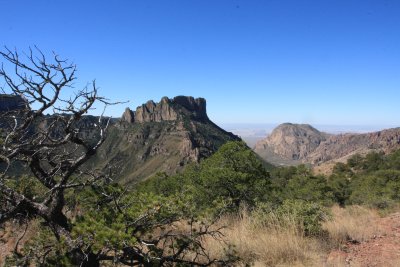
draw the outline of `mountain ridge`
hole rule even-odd
[[[108,137],[99,150],[94,160],[94,165],[103,169],[107,169],[125,183],[133,182],[145,179],[159,172],[164,172],[171,174],[178,172],[186,165],[192,162],[197,162],[201,159],[209,156],[227,141],[240,140],[237,136],[220,128],[208,118],[206,108],[206,100],[202,98],[194,98],[190,96],[177,96],[171,99],[163,96],[158,104],[151,100],[137,107],[135,111],[126,108],[119,121],[110,127]]]
[[[380,131],[367,133],[354,133],[332,134],[321,132],[310,125],[306,124],[299,124],[285,123],[277,126],[266,138],[258,141],[253,150],[266,160],[278,165],[294,165],[302,163],[308,163],[314,165],[321,164],[330,161],[337,161],[350,156],[356,153],[365,154],[371,151],[380,151],[387,153],[400,148],[400,128],[385,129]]]
[[[206,109],[206,100],[203,98],[194,98],[190,96],[177,96],[171,99],[167,97],[162,97],[160,102],[156,103],[152,100],[147,101],[146,103],[141,105],[137,107],[135,112],[128,108],[126,108],[123,114],[121,120],[131,123],[140,122],[138,123],[149,122],[174,121],[185,115],[189,116],[190,119],[201,120],[208,120]]]
[[[224,130],[211,121],[207,115],[205,98],[194,98],[190,96],[177,96],[173,98],[164,97],[156,104],[152,99],[139,106],[133,111],[128,107],[119,119],[111,119],[106,133],[107,137],[94,156],[85,167],[106,171],[111,176],[123,183],[136,182],[154,175],[159,172],[164,172],[168,174],[173,174],[183,169],[186,164],[200,161],[200,159],[208,157],[227,141],[240,140],[238,136]],[[101,117],[105,126],[109,118],[89,115],[84,115],[75,125],[80,137],[89,144],[96,143],[99,136],[97,125]],[[13,95],[0,95],[1,113],[24,108],[27,103],[23,98]],[[54,119],[54,114],[37,117],[29,130],[33,134],[37,132],[46,132]],[[18,175],[29,170],[20,166],[13,166],[13,174]],[[60,124],[60,128],[53,127],[51,134],[57,136],[65,134]],[[0,121],[0,129],[5,122]],[[60,116],[68,116],[70,115],[58,114]]]

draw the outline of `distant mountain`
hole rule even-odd
[[[321,132],[309,125],[305,124],[299,124],[285,123],[278,126],[264,139],[258,142],[257,143],[254,149],[261,157],[270,162],[278,165],[282,164],[289,165],[300,163],[324,141],[329,137],[329,134]]]
[[[237,136],[222,129],[215,124],[208,118],[206,110],[206,100],[202,98],[196,98],[184,96],[178,96],[172,99],[165,97],[158,103],[150,101],[138,107],[133,111],[127,108],[119,121],[112,125],[108,132],[108,136],[92,163],[101,168],[111,172],[121,181],[125,183],[144,179],[159,172],[175,173],[182,169],[185,165],[191,162],[197,162],[202,158],[208,157],[227,141],[241,139]]]
[[[358,134],[345,134],[333,135],[319,145],[315,151],[308,156],[308,161],[314,164],[343,158],[357,153],[364,154],[373,151],[381,151],[385,153],[389,153],[400,148],[400,128],[392,128],[370,133]]]
[[[315,165],[330,161],[338,161],[347,159],[350,156],[357,153],[364,154],[373,151],[382,151],[387,153],[400,148],[400,128],[389,129],[371,133],[358,134],[354,133],[342,134],[334,135],[321,132],[309,125],[303,124],[298,124],[284,123],[275,128],[270,135],[257,143],[254,149],[261,157],[270,162],[279,165],[293,165],[301,163],[309,163]]]

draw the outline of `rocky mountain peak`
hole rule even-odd
[[[206,111],[206,100],[203,98],[194,98],[190,96],[178,96],[171,99],[167,97],[163,97],[158,104],[151,100],[142,105],[137,107],[135,111],[131,111],[128,107],[123,114],[121,120],[131,123],[156,122],[167,121],[173,121],[186,116],[192,119],[197,120],[206,120],[208,119]]]
[[[290,165],[302,163],[308,163],[316,165],[326,162],[333,161],[344,161],[350,156],[356,153],[363,154],[373,151],[380,151],[386,153],[393,151],[400,148],[400,128],[388,129],[377,132],[360,134],[352,133],[334,135],[321,132],[309,125],[303,124],[298,124],[284,123],[275,128],[270,135],[256,144],[255,148],[255,152],[268,161],[275,164],[285,164]]]
[[[121,120],[131,123],[135,122],[134,121],[134,113],[127,107],[124,112],[121,118]]]
[[[237,136],[225,131],[209,120],[206,111],[206,100],[202,98],[195,98],[188,96],[178,96],[173,98],[163,97],[159,102],[149,101],[139,106],[133,111],[128,108],[124,111],[120,123],[116,123],[110,127],[107,138],[93,161],[99,168],[103,168],[116,175],[123,182],[139,181],[153,175],[158,172],[164,172],[170,174],[176,173],[182,170],[186,164],[198,161],[211,155],[223,144],[228,141],[239,140]]]
[[[191,112],[194,116],[194,118],[201,119],[208,119],[208,117],[206,111],[206,100],[203,98],[194,98],[190,96],[176,96],[178,97],[174,97],[173,102],[177,105],[184,107],[187,111]]]
[[[267,137],[256,144],[255,151],[261,154],[271,155],[276,155],[289,161],[297,161],[305,158],[319,146],[321,142],[325,141],[330,136],[327,134],[319,131],[310,125],[306,124],[301,124],[283,123],[274,129]]]

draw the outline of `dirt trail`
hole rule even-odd
[[[384,218],[380,218],[378,222],[385,230],[385,234],[381,236],[376,236],[364,242],[354,244],[349,242],[342,251],[336,250],[331,252],[328,257],[327,266],[331,267],[336,266],[373,267],[395,267],[400,266],[400,211]]]

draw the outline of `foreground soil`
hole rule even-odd
[[[397,212],[386,217],[378,219],[377,223],[383,227],[385,234],[381,236],[375,236],[368,240],[360,243],[355,243],[349,242],[340,250],[335,250],[330,253],[327,260],[327,266],[341,266],[384,267],[394,267],[400,266],[400,212]]]

